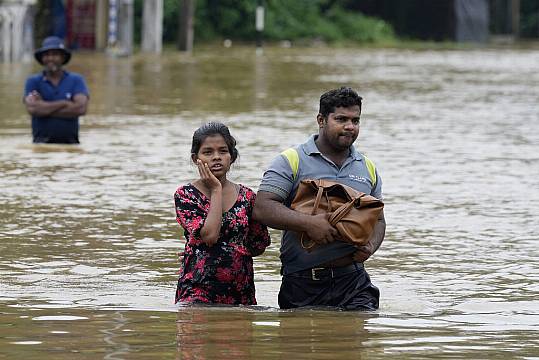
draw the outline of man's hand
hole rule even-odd
[[[34,103],[38,101],[41,101],[42,99],[41,95],[35,90],[34,90],[28,94],[25,98],[25,102],[28,103]]]
[[[312,216],[308,229],[305,232],[308,237],[313,241],[318,244],[326,244],[338,240],[339,236],[338,230],[330,224],[328,220],[330,214],[318,214]]]
[[[368,245],[364,245],[366,246],[360,246],[353,254],[353,260],[356,262],[360,262],[362,263],[368,259],[372,254],[371,250],[370,250]]]
[[[59,111],[69,105],[69,102],[65,100],[53,101],[45,101],[37,91],[33,90],[24,98],[24,102],[27,110],[29,114],[34,116],[41,117],[45,117],[52,116],[55,112]]]
[[[385,231],[386,227],[385,218],[383,210],[374,228],[373,234],[371,236],[369,240],[365,245],[361,246],[357,246],[357,251],[353,255],[353,260],[357,262],[364,262],[374,254],[378,249],[382,243],[385,236]]]
[[[312,241],[318,244],[326,244],[341,239],[338,231],[328,221],[329,215],[325,214],[309,215],[290,209],[283,204],[283,199],[278,195],[264,191],[259,191],[257,195],[253,215],[254,219],[273,228],[283,230],[293,231],[299,234],[303,233],[309,237]]]

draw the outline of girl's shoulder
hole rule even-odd
[[[193,187],[193,184],[190,182],[179,186],[176,191],[177,192],[183,192],[188,190]]]
[[[175,193],[175,197],[180,198],[189,198],[198,197],[199,192],[197,188],[191,183],[187,183],[178,187]]]

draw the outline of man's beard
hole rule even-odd
[[[61,67],[61,66],[54,64],[50,64],[52,65],[47,64],[46,66],[45,64],[45,70],[48,72],[57,72]]]

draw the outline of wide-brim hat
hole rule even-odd
[[[42,58],[43,53],[50,50],[61,50],[64,54],[64,60],[63,65],[67,64],[70,60],[72,54],[66,49],[62,39],[58,37],[54,36],[50,36],[43,40],[42,47],[36,50],[34,54],[35,59],[41,64],[43,65]]]

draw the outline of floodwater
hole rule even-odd
[[[251,47],[226,48],[199,48],[191,55],[168,52],[160,56],[136,55],[130,58],[110,58],[103,54],[76,53],[68,68],[86,75],[91,92],[91,106],[81,125],[81,146],[31,146],[29,119],[20,100],[25,77],[38,69],[34,64],[1,64],[0,74],[0,358],[11,359],[227,359],[375,359],[388,357],[409,358],[538,359],[539,349],[539,48],[492,48],[452,50],[356,49],[291,49],[267,48],[259,57]],[[378,253],[365,263],[373,281],[381,289],[381,308],[373,313],[350,313],[321,310],[278,311],[279,265],[279,232],[272,231],[272,246],[255,261],[258,306],[250,308],[206,307],[177,309],[173,304],[182,234],[175,221],[172,196],[177,186],[197,176],[188,158],[192,131],[207,120],[220,120],[229,125],[239,144],[240,158],[230,177],[256,189],[264,169],[275,155],[316,131],[315,117],[320,93],[343,84],[352,85],[365,99],[358,148],[375,161],[384,181],[387,225],[386,239]]]

